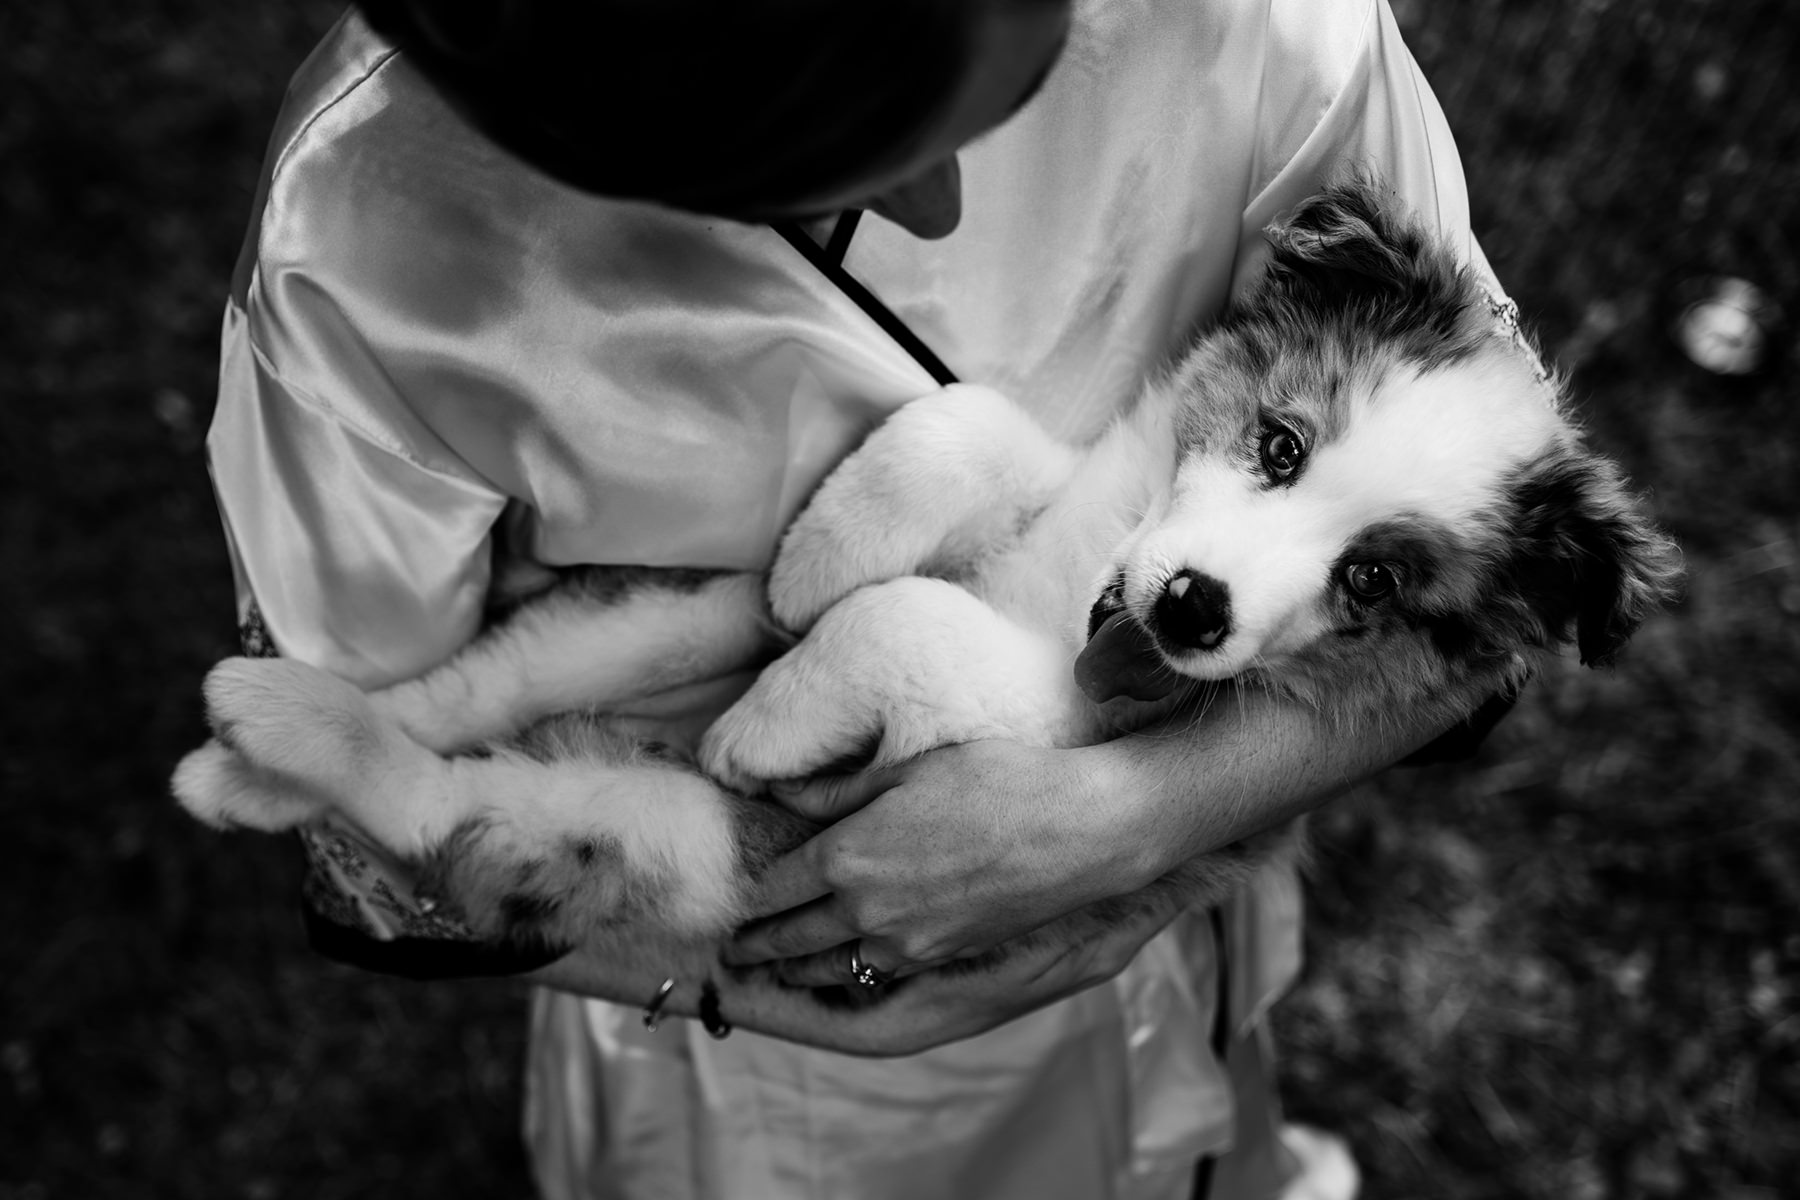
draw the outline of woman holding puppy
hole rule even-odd
[[[1315,6],[1276,0],[896,0],[843,6],[826,0],[369,0],[337,26],[293,81],[227,311],[211,460],[252,639],[372,687],[420,673],[475,635],[489,606],[525,594],[553,568],[585,564],[760,569],[809,489],[888,411],[957,378],[1013,395],[1059,437],[1092,437],[1131,399],[1138,384],[1261,268],[1261,228],[1338,172],[1372,170],[1477,264],[1454,144],[1382,0]],[[982,973],[928,972],[871,1010],[827,1018],[766,988],[704,1015],[742,1027],[725,1041],[684,1020],[651,1032],[639,1012],[658,992],[658,966],[574,954],[535,964],[462,943],[379,848],[347,834],[313,834],[312,924],[321,950],[375,968],[429,976],[529,970],[548,987],[535,1001],[527,1125],[543,1194],[554,1197],[1164,1198],[1277,1196],[1288,1186],[1336,1196],[1318,1143],[1279,1132],[1259,1018],[1298,967],[1295,881],[1272,873],[1223,914],[1157,911],[1077,943],[1044,945]],[[789,983],[826,986],[914,973],[977,953],[1096,900],[1140,889],[1177,862],[1301,813],[1440,732],[1401,729],[1383,744],[1341,742],[1295,705],[1252,693],[1196,725],[1067,752],[991,743],[949,747],[892,770],[805,784],[784,801],[832,826],[772,868],[768,913],[723,953],[733,965],[778,960]],[[735,676],[653,699],[645,719],[701,725],[746,686]],[[690,980],[665,1009],[691,1015],[702,1007]],[[1314,1150],[1303,1178],[1289,1149]]]

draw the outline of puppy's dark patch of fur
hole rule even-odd
[[[790,811],[769,799],[737,797],[731,801],[733,823],[740,860],[751,877],[758,878],[776,858],[807,841],[821,829],[819,825]]]
[[[1471,670],[1503,662],[1525,649],[1541,650],[1573,642],[1586,666],[1606,666],[1646,617],[1678,598],[1682,576],[1681,557],[1673,545],[1629,509],[1634,499],[1609,461],[1561,448],[1528,465],[1504,486],[1501,502],[1485,522],[1490,536],[1461,552],[1478,560],[1471,586],[1440,607],[1428,607],[1419,616],[1434,648],[1447,662]]]
[[[560,910],[561,902],[553,896],[520,891],[504,895],[500,901],[500,914],[509,940],[534,934]]]
[[[1398,206],[1383,201],[1381,189],[1369,179],[1351,179],[1299,205],[1286,220],[1266,232],[1274,256],[1263,297],[1272,324],[1292,337],[1328,336],[1349,325],[1363,329],[1365,338],[1425,372],[1472,358],[1488,336],[1485,298],[1471,272],[1464,270]],[[1272,359],[1300,348],[1285,339],[1265,348]]]
[[[1518,601],[1554,639],[1565,640],[1571,624],[1582,663],[1593,666],[1607,665],[1646,618],[1678,597],[1683,574],[1680,556],[1672,543],[1638,519],[1627,507],[1633,499],[1616,466],[1604,459],[1557,454],[1531,465],[1508,489],[1516,537],[1514,559],[1501,570],[1516,580]]]
[[[666,745],[623,729],[614,717],[595,711],[570,711],[539,721],[505,742],[506,749],[541,763],[564,761],[571,757],[584,757],[611,762],[633,761],[643,758],[675,762]]]
[[[657,899],[652,888],[621,868],[625,862],[620,847],[610,839],[596,836],[564,840],[549,857],[513,861],[513,870],[502,873],[483,868],[496,857],[482,850],[483,843],[509,837],[498,815],[462,821],[418,863],[421,895],[462,898],[459,914],[482,935],[512,943],[533,944],[547,941],[544,931],[563,911],[562,891],[569,879],[580,877],[590,886],[610,884],[613,916],[596,924],[621,927],[651,911]]]
[[[548,589],[580,595],[600,607],[616,605],[636,593],[650,589],[689,594],[727,571],[698,568],[655,568],[633,565],[582,565],[544,573],[542,581],[530,590],[508,595],[496,595],[484,613],[484,624],[491,625],[501,622]]]

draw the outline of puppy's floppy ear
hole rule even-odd
[[[1275,278],[1283,285],[1309,287],[1336,301],[1360,294],[1408,294],[1440,271],[1448,284],[1455,271],[1447,259],[1405,214],[1396,198],[1387,195],[1371,179],[1354,177],[1336,183],[1307,200],[1264,232],[1274,251]]]
[[[1573,446],[1548,453],[1530,466],[1513,484],[1513,553],[1502,569],[1518,599],[1549,641],[1569,641],[1571,630],[1583,665],[1606,666],[1646,617],[1679,599],[1683,574],[1681,555],[1673,542],[1654,524],[1642,499],[1634,495],[1613,462]]]

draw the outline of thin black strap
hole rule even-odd
[[[825,254],[831,262],[841,267],[846,257],[850,246],[863,214],[863,210],[859,208],[852,208],[841,213],[825,246]]]
[[[528,973],[566,956],[569,948],[544,945],[494,944],[410,937],[382,941],[356,929],[333,922],[304,903],[300,907],[309,946],[322,956],[367,971],[418,980],[489,978]]]
[[[1194,1188],[1192,1192],[1193,1200],[1211,1200],[1211,1193],[1216,1157],[1209,1154],[1201,1159],[1196,1172]]]
[[[1217,963],[1217,1001],[1213,1028],[1211,1032],[1211,1048],[1216,1057],[1223,1061],[1229,1048],[1231,1026],[1229,1010],[1231,995],[1227,931],[1222,906],[1214,906],[1209,913]]]
[[[1217,981],[1216,1007],[1210,1042],[1216,1060],[1223,1065],[1227,1060],[1231,1029],[1229,1017],[1230,983],[1226,932],[1222,907],[1216,906],[1208,912],[1213,934]],[[1217,1156],[1207,1155],[1198,1163],[1192,1195],[1193,1200],[1209,1200]]]
[[[772,222],[772,227],[872,319],[895,341],[942,387],[958,382],[957,377],[915,333],[868,289],[846,272],[840,263],[833,261],[827,248],[821,248],[794,220]],[[842,229],[840,222],[840,229],[834,231],[831,241],[835,244]]]

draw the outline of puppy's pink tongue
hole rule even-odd
[[[1141,701],[1152,701],[1164,698],[1186,680],[1168,668],[1148,634],[1126,612],[1118,611],[1107,617],[1090,638],[1074,664],[1074,676],[1078,685],[1091,700],[1102,703],[1122,696]]]

